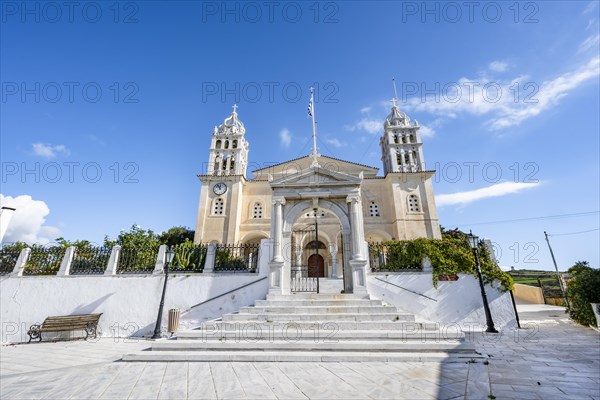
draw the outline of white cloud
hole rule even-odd
[[[383,121],[372,119],[364,118],[352,125],[346,125],[345,128],[350,131],[365,131],[372,134],[383,132]]]
[[[372,107],[370,106],[366,106],[368,107],[364,107],[360,109],[360,112],[363,113],[369,113],[372,109]]]
[[[16,208],[3,240],[5,243],[21,241],[31,244],[36,243],[46,244],[53,241],[60,236],[60,229],[52,226],[45,225],[46,217],[50,212],[49,208],[45,202],[40,200],[33,200],[31,196],[27,195],[22,195],[14,197],[0,195],[0,205]]]
[[[443,194],[435,196],[436,204],[439,206],[454,205],[465,205],[480,200],[488,198],[505,196],[505,195],[518,193],[524,190],[534,188],[540,185],[540,182],[533,183],[515,182],[503,182],[486,187],[474,190],[449,194]]]
[[[441,118],[436,118],[436,119],[432,121],[426,125],[421,125],[419,132],[420,132],[421,137],[426,138],[430,138],[434,136],[436,132],[436,128],[440,127],[443,123],[444,120]]]
[[[588,37],[579,45],[578,50],[578,54],[584,53],[593,49],[597,54],[598,48],[600,45],[600,34],[596,34]]]
[[[331,139],[326,139],[326,143],[338,148],[346,146],[346,143],[342,142],[338,139],[337,138],[333,138]]]
[[[33,143],[32,147],[34,152],[38,156],[43,157],[48,159],[57,157],[59,155],[69,155],[70,153],[66,146],[62,145],[53,145],[41,143]]]
[[[501,61],[493,61],[488,66],[491,71],[498,72],[502,72],[506,71],[508,67],[508,63]]]
[[[288,148],[291,144],[291,140],[292,136],[290,132],[287,128],[285,128],[281,130],[279,134],[280,138],[280,145],[285,148]]]
[[[455,118],[461,114],[482,115],[491,115],[490,119],[485,122],[485,126],[490,130],[498,130],[519,125],[524,121],[537,115],[557,105],[560,100],[582,84],[599,75],[600,57],[596,56],[572,71],[563,74],[539,84],[525,75],[509,80],[495,80],[485,77],[477,79],[462,78],[448,86],[448,90],[441,90],[442,94],[436,97],[430,95],[426,98],[417,97],[409,98],[404,107],[408,110]]]

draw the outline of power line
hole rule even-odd
[[[563,236],[580,234],[597,231],[600,230],[600,228],[595,228],[597,229],[594,229],[582,231],[568,233],[554,234],[549,234],[547,235],[551,237],[558,236]]]
[[[526,221],[541,220],[573,217],[591,215],[600,213],[600,211],[592,211],[590,212],[586,212],[566,214],[561,214],[555,215],[534,217],[517,219],[503,220],[492,221],[471,223],[467,224],[460,224],[456,226],[471,226],[493,224],[509,223]]]

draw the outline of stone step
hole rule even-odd
[[[441,352],[475,352],[473,344],[462,341],[431,341],[427,342],[394,340],[376,341],[355,340],[351,341],[336,341],[288,340],[239,341],[231,340],[213,341],[179,340],[167,340],[153,342],[152,351],[246,351],[254,350],[273,351],[339,351],[370,352]]]
[[[406,329],[388,330],[339,330],[323,329],[319,330],[311,329],[296,329],[295,327],[271,326],[263,329],[232,329],[228,330],[216,329],[203,329],[179,332],[176,337],[182,340],[198,340],[202,341],[215,340],[251,341],[278,340],[318,340],[322,341],[349,340],[378,340],[382,341],[393,340],[439,341],[456,340],[464,340],[464,332],[452,332],[440,330],[428,330],[421,327],[411,327]]]
[[[368,300],[370,299],[368,295],[350,294],[337,294],[327,293],[323,294],[319,293],[306,292],[304,293],[295,293],[287,295],[281,294],[267,294],[267,300],[361,300]]]
[[[249,350],[247,351],[192,351],[188,352],[178,351],[144,351],[123,355],[123,361],[156,362],[203,362],[210,361],[233,362],[464,362],[484,358],[477,353],[419,352],[396,352],[392,353],[380,352],[325,351],[291,351],[287,352],[275,351],[261,351]]]
[[[300,299],[280,300],[257,300],[254,306],[259,307],[299,306],[375,306],[380,306],[384,304],[379,300],[358,299],[334,300],[324,300],[304,299],[298,298]]]
[[[395,313],[348,313],[340,314],[322,313],[292,314],[286,313],[280,314],[274,313],[252,314],[248,313],[232,314],[225,314],[222,318],[223,322],[234,322],[239,321],[250,322],[254,321],[291,322],[301,322],[305,321],[322,322],[381,322],[404,321],[415,321],[414,314],[401,313],[397,312]]]
[[[377,306],[367,305],[369,306],[316,306],[312,305],[306,306],[266,306],[242,307],[239,312],[241,314],[264,314],[268,313],[281,314],[356,314],[398,314],[397,308],[390,306],[385,306],[381,305]]]
[[[303,321],[299,322],[279,321],[270,322],[262,321],[238,321],[228,322],[217,321],[210,323],[206,323],[195,330],[203,330],[207,332],[228,331],[232,332],[239,331],[243,332],[250,331],[259,331],[270,332],[285,331],[293,332],[298,330],[304,333],[309,334],[316,331],[322,333],[341,332],[348,331],[350,335],[357,331],[391,331],[403,333],[433,332],[440,331],[448,332],[446,336],[454,337],[458,334],[463,334],[459,330],[451,327],[447,329],[440,325],[429,323],[421,323],[410,321],[373,322],[337,321]]]

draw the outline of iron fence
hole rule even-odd
[[[259,244],[234,244],[232,245],[222,244],[217,245],[214,270],[216,272],[249,272],[253,273],[257,271],[259,247]]]
[[[379,243],[368,243],[370,267],[372,272],[385,272],[408,271],[414,271],[423,270],[420,261],[417,263],[407,254],[406,249],[400,241],[396,243],[389,244]]]
[[[144,274],[151,273],[155,268],[158,252],[158,247],[132,248],[122,247],[120,251],[117,272],[119,274]]]
[[[23,275],[55,275],[58,271],[65,254],[66,248],[62,247],[32,247],[29,258],[26,263],[23,270]]]
[[[87,248],[77,248],[71,264],[70,273],[72,275],[98,275],[104,273],[110,257],[111,251],[111,247],[91,247]]]
[[[203,271],[206,258],[207,249],[207,245],[201,244],[194,244],[184,243],[171,247],[174,254],[173,260],[169,267],[172,272],[192,272],[199,273]]]
[[[0,276],[9,274],[13,271],[21,251],[22,250],[8,249],[0,249]]]

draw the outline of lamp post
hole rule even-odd
[[[498,333],[494,326],[493,320],[491,314],[484,285],[478,251],[479,239],[478,237],[473,235],[470,230],[468,237],[468,242],[474,253],[477,271],[481,292],[486,319],[487,328],[485,332],[492,333]]]
[[[161,331],[162,315],[164,306],[164,302],[166,291],[169,272],[169,265],[173,259],[174,253],[170,247],[168,247],[166,253],[164,271],[164,283],[160,302],[159,306],[157,319],[152,339],[157,339],[161,338]]]

